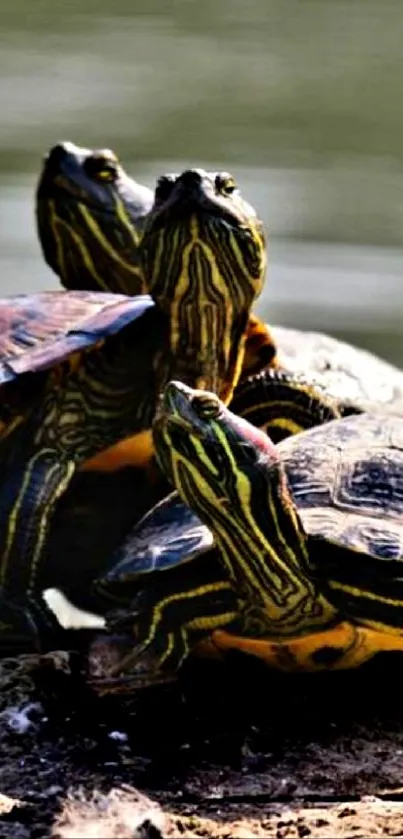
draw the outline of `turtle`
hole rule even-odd
[[[51,148],[46,156],[37,189],[37,220],[39,236],[45,258],[67,288],[85,288],[137,294],[146,287],[139,249],[150,206],[151,192],[128,177],[113,151],[106,149],[87,149],[66,141]],[[90,583],[96,571],[101,572],[113,551],[122,541],[128,529],[142,512],[169,489],[158,475],[150,487],[150,475],[125,462],[125,445],[119,444],[92,461],[91,468],[77,471],[57,507],[49,537],[50,556],[59,556],[59,586],[84,608],[93,598]],[[321,420],[312,407],[316,389],[303,376],[299,382],[294,375],[291,380],[271,364],[256,382],[243,376],[243,383],[235,392],[234,410],[246,414],[251,421],[262,422],[276,440]],[[255,316],[250,315],[246,342],[246,370],[259,370],[273,355],[268,332]],[[75,557],[80,569],[80,575],[70,573],[69,554]],[[340,400],[331,400],[332,410],[346,412]],[[169,192],[173,179],[172,175],[163,180],[163,188]],[[109,500],[116,499],[112,509]],[[327,412],[325,393],[322,397]]]
[[[128,597],[127,578],[121,568],[131,567],[132,560],[136,558],[136,574],[141,582],[141,575],[151,570],[145,561],[141,568],[138,563],[138,549],[135,524],[165,496],[171,493],[169,481],[144,481],[142,474],[127,467],[101,476],[99,472],[79,472],[59,504],[51,524],[47,547],[49,555],[58,557],[58,589],[75,607],[104,616],[119,597],[126,602]],[[239,406],[241,410],[243,397],[254,405],[252,421],[270,433],[272,439],[280,440],[290,434],[359,410],[329,396],[323,389],[316,388],[301,378],[277,370],[267,370],[245,382],[240,389]],[[102,575],[115,564],[119,567],[111,585]],[[70,559],[73,555],[81,574],[71,574]],[[116,500],[111,508],[111,497]],[[154,540],[151,535],[151,552]],[[133,540],[131,535],[134,526]]]
[[[159,183],[143,240],[147,240],[149,268],[153,270],[153,295],[130,296],[96,291],[56,291],[1,299],[0,382],[4,399],[0,414],[2,426],[2,502],[0,508],[0,591],[10,601],[32,596],[45,577],[46,540],[52,513],[78,468],[93,470],[133,465],[146,467],[153,455],[151,428],[161,391],[174,372],[181,380],[216,390],[228,402],[239,375],[246,325],[252,303],[263,285],[265,262],[265,245],[262,225],[251,206],[227,187],[227,176],[211,175],[200,170],[187,170],[177,178],[167,203]],[[170,282],[163,268],[152,264],[161,258],[160,244],[170,265]],[[57,561],[46,564],[56,576]]]
[[[58,276],[63,287],[72,290],[106,291],[133,295],[147,293],[139,248],[147,217],[154,204],[154,192],[128,176],[111,149],[87,149],[67,141],[54,145],[46,155],[37,185],[35,209],[38,236],[45,261]]]
[[[131,533],[131,556],[123,557],[110,569],[103,582],[127,585],[132,599],[107,614],[107,633],[93,641],[90,656],[90,681],[99,692],[131,690],[174,678],[189,652],[237,650],[264,660],[271,667],[286,671],[314,671],[356,668],[381,651],[403,651],[403,417],[365,413],[332,420],[274,444],[268,435],[230,411],[215,394],[195,390],[179,382],[170,382],[165,389],[163,403],[153,429],[157,458],[165,474],[176,491],[146,516]],[[140,574],[149,571],[142,586]]]
[[[106,290],[133,294],[150,290],[140,254],[142,237],[153,194],[127,176],[113,151],[85,149],[66,141],[57,145],[48,153],[39,181],[36,200],[39,238],[45,258],[67,288],[82,288]],[[403,372],[393,365],[369,352],[320,332],[299,330],[265,323],[253,311],[249,318],[241,377],[241,381],[266,368],[284,370],[296,375],[300,373],[314,384],[321,384],[334,397],[359,404],[378,402],[403,413]],[[172,175],[163,179],[163,187],[168,195],[176,176]]]

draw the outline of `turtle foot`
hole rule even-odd
[[[177,677],[176,669],[161,663],[161,655],[150,645],[133,645],[133,639],[129,635],[99,635],[90,646],[88,665],[88,681],[91,687],[100,695],[115,693],[129,693],[146,688],[175,681]]]

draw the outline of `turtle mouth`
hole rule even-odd
[[[241,221],[237,214],[230,209],[218,196],[213,198],[201,189],[189,191],[177,188],[165,201],[154,206],[151,210],[144,235],[152,235],[168,227],[179,225],[187,221],[193,216],[202,223],[208,223],[214,221],[228,225],[232,228],[238,228],[242,226]]]
[[[153,424],[153,433],[157,439],[167,434],[171,436],[173,431],[177,430],[187,437],[191,435],[200,439],[204,436],[203,429],[195,425],[184,417],[179,415],[173,415],[166,410],[162,409],[156,417]]]

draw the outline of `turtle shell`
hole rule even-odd
[[[323,333],[297,330],[276,326],[270,326],[270,331],[278,347],[277,361],[281,366],[293,373],[301,373],[308,378],[316,378],[320,384],[324,386],[329,394],[337,398],[358,403],[378,403],[393,406],[394,411],[403,411],[403,371],[370,352],[341,341]]]
[[[95,345],[107,336],[118,332],[131,322],[141,317],[154,303],[148,295],[133,297],[109,293],[81,291],[49,291],[30,295],[17,295],[0,299],[0,386],[27,372],[37,372],[52,367],[73,353]]]
[[[124,543],[115,554],[111,568],[102,580],[102,584],[109,588],[135,580],[138,576],[156,571],[161,571],[192,560],[213,546],[214,538],[212,533],[189,508],[184,505],[178,494],[174,492],[162,500],[139,521],[128,535]]]
[[[381,415],[364,414],[333,421],[286,439],[278,445],[290,490],[307,534],[313,537],[319,537],[336,545],[380,559],[400,559],[403,555],[403,418]]]

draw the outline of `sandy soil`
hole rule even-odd
[[[276,676],[258,664],[234,655],[224,664],[198,661],[188,665],[179,685],[148,691],[135,700],[118,697],[98,699],[85,687],[77,661],[61,655],[42,659],[41,664],[28,658],[0,663],[0,836],[15,839],[111,837],[274,837],[288,839],[295,837],[354,837],[403,836],[403,688],[400,677],[401,659],[393,655],[356,673],[321,676]]]

